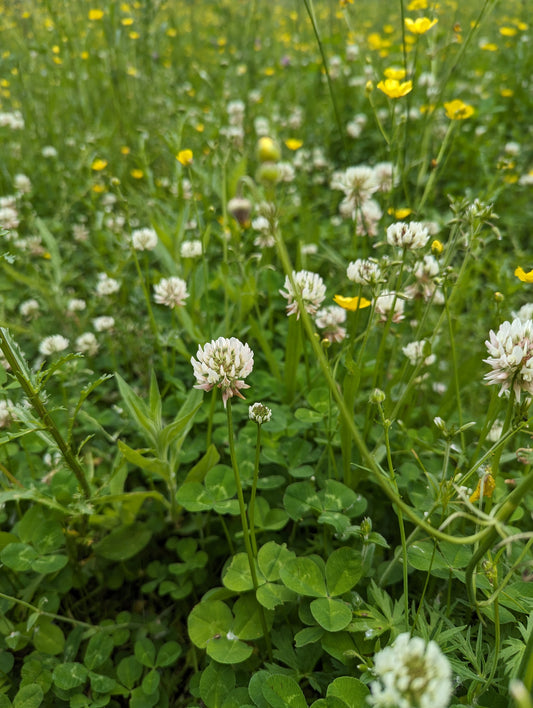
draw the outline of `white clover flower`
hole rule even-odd
[[[67,306],[67,310],[70,312],[77,312],[82,311],[86,309],[86,304],[85,300],[73,298],[68,301]]]
[[[411,365],[416,366],[422,363],[423,365],[428,366],[434,363],[436,359],[435,355],[429,353],[431,348],[427,340],[413,341],[402,348],[403,353],[410,361]]]
[[[379,191],[384,192],[389,192],[397,181],[394,177],[394,168],[392,162],[379,162],[374,167],[374,173],[379,186]]]
[[[91,332],[86,332],[76,338],[75,344],[75,351],[88,354],[89,356],[93,356],[98,352],[99,346],[95,335]]]
[[[386,322],[389,316],[390,311],[394,307],[392,318],[392,323],[397,323],[404,319],[404,300],[395,292],[384,291],[376,298],[376,312],[380,317],[380,322]]]
[[[74,240],[78,242],[83,242],[87,240],[89,235],[89,231],[86,225],[81,223],[73,224],[72,231]]]
[[[419,222],[398,222],[391,225],[387,228],[387,241],[390,245],[409,249],[413,250],[421,248],[425,246],[429,238],[429,232],[425,225]]]
[[[357,259],[357,260],[349,263],[347,270],[347,275],[348,279],[358,284],[375,286],[379,281],[381,277],[381,270],[377,261],[373,259]]]
[[[39,312],[40,306],[38,301],[34,299],[29,299],[19,304],[19,313],[24,317],[29,318],[35,315]]]
[[[114,328],[115,320],[112,316],[100,316],[92,320],[95,331],[100,332],[110,330],[113,326]]]
[[[202,242],[197,239],[192,240],[186,240],[182,242],[180,249],[180,254],[182,258],[188,258],[192,259],[200,257],[203,253]]]
[[[305,309],[311,316],[315,314],[325,298],[326,292],[326,287],[321,277],[317,274],[306,270],[297,271],[293,271],[292,276],[296,287],[301,295]],[[300,315],[299,308],[289,277],[286,275],[284,287],[287,291],[279,290],[280,294],[288,300],[287,311],[288,316],[296,314],[298,319]]]
[[[147,227],[143,228],[132,231],[131,241],[134,249],[139,251],[148,250],[152,250],[157,246],[158,240],[157,234],[154,229]]]
[[[356,233],[359,236],[363,236],[367,235],[374,238],[378,232],[378,224],[383,214],[380,205],[373,199],[369,199],[361,204],[359,208],[355,211]]]
[[[56,334],[58,335],[51,335],[44,338],[39,345],[39,349],[40,353],[46,356],[61,352],[67,348],[69,344],[69,340],[62,335]]]
[[[514,392],[517,402],[519,402],[522,391],[533,395],[533,321],[529,320],[524,322],[517,318],[512,322],[506,321],[500,325],[498,332],[490,331],[490,338],[485,343],[490,356],[483,361],[492,367],[492,371],[485,375],[485,379],[491,384],[502,385],[498,396],[501,396],[512,388]]]
[[[229,339],[221,337],[205,344],[203,348],[199,346],[196,359],[192,356],[191,361],[197,382],[194,387],[202,390],[209,391],[214,387],[221,388],[224,405],[226,407],[227,400],[234,395],[244,399],[239,389],[250,388],[243,381],[253,370],[254,356],[252,350],[235,337]]]
[[[533,303],[527,303],[521,307],[517,312],[512,313],[514,318],[518,318],[521,322],[525,323],[526,322],[533,319]]]
[[[324,330],[323,337],[331,342],[340,342],[346,337],[346,330],[342,325],[346,320],[346,310],[336,305],[331,305],[321,309],[316,313],[315,322],[318,328]]]
[[[154,300],[157,304],[161,304],[171,308],[184,306],[184,300],[188,297],[186,281],[176,276],[160,280],[154,287]]]
[[[102,272],[98,274],[98,280],[96,288],[96,294],[99,296],[103,296],[112,294],[116,292],[120,289],[120,284],[116,279],[110,278],[107,274]]]
[[[4,428],[13,420],[14,414],[13,410],[14,406],[11,400],[1,400],[0,401],[0,428]]]
[[[19,173],[14,176],[14,186],[18,194],[27,194],[31,192],[32,188],[31,180],[25,174]]]
[[[55,158],[58,156],[58,152],[54,146],[44,146],[42,149],[41,153],[43,157],[48,158]]]
[[[272,414],[272,410],[263,404],[259,402],[249,406],[249,419],[258,424],[259,425],[270,421]]]
[[[344,192],[345,196],[357,204],[360,204],[368,199],[378,190],[379,186],[374,170],[371,167],[364,165],[353,167],[349,167],[343,172],[337,172],[333,174],[330,188]]]
[[[395,640],[392,645],[378,652],[374,657],[374,673],[377,680],[370,683],[371,695],[366,700],[373,707],[406,708],[447,708],[453,691],[451,665],[434,640],[427,643],[420,637],[410,637],[408,633],[402,633]]]

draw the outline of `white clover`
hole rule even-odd
[[[139,251],[148,250],[152,250],[157,246],[158,240],[157,234],[154,229],[147,227],[143,228],[132,231],[131,241],[134,249]]]
[[[78,352],[84,353],[90,356],[94,356],[97,352],[99,347],[96,337],[93,332],[86,332],[77,337],[75,344],[75,350]]]
[[[19,313],[24,317],[29,318],[35,315],[39,312],[40,306],[38,301],[34,299],[30,299],[23,302],[19,305]]]
[[[517,402],[519,402],[522,391],[533,395],[533,320],[523,322],[517,318],[512,322],[506,321],[501,324],[497,333],[490,331],[489,339],[485,343],[490,356],[482,361],[492,366],[492,371],[486,374],[484,378],[491,384],[501,385],[499,396],[513,389]]]
[[[380,321],[386,322],[392,309],[393,309],[392,322],[397,323],[404,319],[404,300],[395,292],[384,291],[376,298],[376,312],[380,317]]]
[[[120,283],[116,280],[110,277],[105,273],[98,273],[98,280],[96,288],[96,294],[99,296],[103,296],[112,294],[116,292],[120,289]]]
[[[62,335],[56,334],[58,335],[51,335],[44,338],[41,342],[39,346],[39,350],[42,355],[46,356],[61,352],[67,348],[69,344],[69,340]]]
[[[434,363],[437,357],[433,354],[429,353],[431,348],[427,340],[422,340],[420,341],[414,341],[401,348],[403,352],[410,362],[412,366],[416,366],[421,364],[428,366]]]
[[[259,402],[249,406],[249,419],[258,424],[259,425],[270,421],[272,414],[272,410],[263,404]]]
[[[67,304],[67,308],[68,312],[78,312],[82,311],[86,309],[86,304],[85,300],[75,298],[71,298]]]
[[[409,633],[401,633],[391,645],[378,652],[374,657],[374,673],[376,680],[370,683],[371,695],[366,699],[369,704],[377,708],[447,708],[453,691],[451,665],[435,641],[426,642],[420,637],[410,637]]]
[[[374,169],[365,165],[359,165],[361,166],[351,167],[342,172],[337,172],[333,174],[331,182],[331,188],[342,191],[347,198],[358,204],[368,200],[379,188],[379,186]]]
[[[374,167],[374,173],[379,186],[379,190],[383,192],[389,192],[398,180],[394,178],[394,168],[392,162],[379,162]]]
[[[336,305],[330,305],[319,310],[316,314],[315,323],[319,329],[324,330],[322,334],[324,338],[331,342],[340,342],[346,337],[346,329],[342,326],[346,320],[346,310]]]
[[[104,331],[109,330],[113,327],[115,323],[115,319],[111,316],[101,316],[93,319],[92,321],[95,331],[100,332]]]
[[[513,312],[513,318],[517,318],[524,323],[528,321],[533,319],[533,303],[526,303],[517,312]]]
[[[191,362],[197,382],[194,388],[208,391],[215,387],[221,389],[224,406],[226,406],[227,400],[234,395],[244,399],[239,389],[250,387],[243,381],[253,370],[254,356],[252,350],[235,337],[229,338],[222,337],[205,344],[203,348],[199,346],[196,356],[191,358]]]
[[[391,225],[387,228],[387,241],[390,245],[409,249],[413,250],[423,248],[426,244],[429,238],[429,232],[426,226],[419,222],[398,222]]]
[[[192,259],[197,258],[201,256],[203,252],[202,243],[200,240],[196,239],[194,240],[187,240],[182,242],[180,249],[180,254],[182,258],[188,258]]]
[[[306,270],[297,271],[293,271],[292,276],[293,281],[301,296],[305,310],[310,314],[314,315],[324,300],[326,295],[326,287],[320,275]],[[298,319],[300,315],[299,306],[292,286],[288,276],[286,276],[284,286],[286,290],[279,290],[280,294],[288,300],[287,308],[287,315],[290,316],[296,314]]]
[[[2,399],[0,402],[0,428],[6,427],[13,420],[14,414],[14,403],[10,400],[6,400]]]
[[[358,284],[375,286],[380,281],[381,275],[381,270],[377,261],[373,259],[357,259],[357,260],[349,263],[347,270],[347,275],[348,279]]]
[[[157,304],[161,304],[170,308],[181,307],[185,304],[184,300],[188,297],[186,281],[176,276],[161,279],[154,287],[154,300]]]

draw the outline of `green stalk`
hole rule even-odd
[[[75,475],[86,499],[91,498],[91,491],[85,473],[72,449],[61,434],[49,412],[39,396],[38,389],[33,384],[31,375],[25,361],[16,350],[15,345],[7,329],[1,327],[0,332],[0,347],[6,360],[9,364],[11,371],[18,381],[37,415],[53,438],[61,452],[66,463]]]
[[[226,405],[228,432],[228,439],[230,452],[230,456],[236,485],[245,547],[248,559],[254,591],[257,592],[258,586],[258,581],[256,569],[256,563],[250,540],[250,533],[246,514],[246,510],[243,493],[235,450],[233,431],[231,398]],[[260,619],[269,657],[272,662],[272,650],[270,634],[266,622],[263,606],[258,603],[259,613]]]
[[[462,429],[463,423],[463,414],[461,400],[461,391],[459,383],[459,378],[457,356],[452,321],[448,302],[445,289],[444,306],[448,325],[449,337],[449,341],[451,350],[454,382],[456,402],[459,426],[461,427],[460,437],[461,439],[461,449],[465,451],[465,439],[464,430]]]
[[[288,329],[285,358],[285,398],[288,403],[292,402],[295,396],[297,380],[297,371],[302,351],[302,343],[301,320],[295,315],[288,316]],[[294,293],[299,291],[298,286],[292,282],[291,286]],[[303,308],[304,307],[300,307],[300,315]]]
[[[255,500],[256,496],[259,472],[260,443],[261,441],[261,424],[257,423],[257,432],[253,480],[249,508],[250,534],[254,557],[257,558],[258,549],[255,534]]]

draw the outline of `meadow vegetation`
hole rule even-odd
[[[533,708],[533,483],[530,406],[533,393],[533,258],[529,241],[533,215],[533,61],[527,1],[337,0],[151,0],[28,0],[5,3],[0,19],[0,708],[68,707],[359,708],[363,706]]]

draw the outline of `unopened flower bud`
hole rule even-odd
[[[362,521],[360,526],[361,532],[364,537],[366,537],[371,533],[372,529],[372,521],[370,517],[365,517]]]
[[[263,162],[259,167],[257,171],[256,177],[258,182],[266,182],[275,183],[279,180],[280,176],[280,171],[277,165],[272,160],[267,162]]]
[[[440,255],[443,251],[444,246],[443,246],[442,242],[437,239],[436,239],[432,241],[431,247],[432,253],[436,256]]]
[[[249,419],[256,423],[259,425],[261,425],[271,420],[272,413],[271,409],[261,403],[255,403],[249,407]]]
[[[444,421],[441,417],[437,416],[433,419],[434,423],[440,431],[446,435],[448,434],[448,430],[446,425]]]
[[[497,291],[494,294],[494,299],[497,303],[501,303],[504,302],[505,298],[505,297],[501,292]]]
[[[381,389],[375,388],[371,393],[369,397],[369,402],[373,404],[379,404],[383,403],[386,397],[386,395]]]
[[[235,197],[229,201],[227,207],[229,212],[241,226],[246,226],[249,224],[252,207],[252,203],[248,199],[240,197]]]
[[[264,136],[259,139],[257,147],[257,153],[259,161],[263,163],[266,162],[277,162],[281,156],[281,151],[279,146],[271,137]]]

